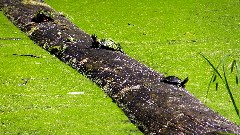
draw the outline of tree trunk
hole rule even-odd
[[[240,134],[240,128],[236,125],[218,114],[207,107],[186,90],[184,86],[166,81],[166,78],[163,74],[156,72],[128,56],[120,51],[109,48],[105,48],[95,39],[72,23],[65,17],[51,8],[40,0],[36,1],[30,0],[0,0],[0,3],[5,15],[18,27],[24,32],[37,44],[54,55],[62,61],[75,69],[100,86],[124,112],[128,117],[143,133],[148,134],[212,134],[231,133]]]

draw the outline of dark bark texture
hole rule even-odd
[[[163,74],[156,72],[128,56],[120,51],[116,51],[109,49],[94,47],[96,42],[91,36],[80,29],[72,23],[65,17],[51,8],[40,0],[36,1],[30,0],[0,0],[0,6],[7,17],[18,27],[24,32],[37,44],[84,75],[100,86],[124,112],[128,117],[143,133],[152,135],[157,134],[167,134],[171,135],[184,134],[218,134],[229,133],[240,134],[240,127],[231,122],[218,114],[207,107],[186,90],[183,86],[169,83],[164,81],[165,77]]]

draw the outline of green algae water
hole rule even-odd
[[[126,134],[142,134],[128,119],[118,107],[103,93],[101,89],[76,71],[45,51],[41,48],[33,43],[30,39],[8,21],[4,15],[0,11],[0,26],[1,30],[0,35],[0,64],[0,96],[0,134],[83,134],[115,134],[119,135]]]
[[[226,63],[230,64],[233,59],[239,60],[240,44],[240,37],[238,33],[240,32],[240,18],[239,13],[240,2],[235,0],[225,1],[186,1],[184,0],[175,2],[169,1],[139,1],[135,0],[131,1],[118,1],[114,0],[100,1],[79,1],[63,0],[61,4],[54,0],[47,0],[46,2],[58,11],[64,13],[79,27],[90,34],[95,34],[101,38],[110,38],[120,43],[123,49],[127,54],[154,69],[167,75],[172,75],[177,76],[183,79],[189,76],[189,81],[186,85],[187,90],[193,94],[212,109],[236,123],[240,123],[239,119],[230,100],[228,93],[224,85],[220,83],[217,92],[214,85],[210,88],[207,99],[206,97],[209,83],[213,71],[206,61],[198,54],[201,53],[212,61],[216,66],[226,54],[230,55]],[[228,73],[229,77],[229,82],[238,107],[240,107],[240,97],[239,87],[235,82],[235,77]]]
[[[186,85],[187,90],[197,97],[211,108],[239,125],[240,121],[235,111],[225,87],[220,82],[217,92],[212,85],[206,99],[208,84],[211,78],[212,70],[204,59],[198,54],[200,52],[211,60],[214,64],[218,63],[224,55],[229,54],[228,64],[233,59],[240,60],[240,38],[239,34],[240,30],[239,1],[203,1],[199,2],[193,1],[180,1],[176,2],[164,1],[127,1],[123,2],[114,0],[100,1],[60,0],[46,0],[47,3],[56,10],[64,14],[79,27],[90,34],[95,34],[101,38],[111,38],[115,41],[120,43],[123,49],[127,54],[141,62],[158,71],[167,75],[172,75],[177,76],[183,79],[189,76],[189,81]],[[1,12],[0,23],[1,27],[0,38],[18,38],[21,40],[0,40],[0,51],[1,59],[0,72],[1,82],[0,86],[2,96],[0,100],[1,106],[1,129],[0,133],[7,134],[64,134],[68,133],[73,134],[141,134],[127,119],[124,115],[99,88],[81,75],[46,52],[32,42],[6,19]],[[234,82],[234,77],[229,74],[229,81],[238,109],[240,106],[240,88]],[[19,56],[23,54],[38,56],[39,58]],[[67,94],[73,92],[83,93],[78,95]]]

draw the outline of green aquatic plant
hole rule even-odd
[[[213,69],[213,73],[209,83],[206,98],[207,98],[209,90],[210,90],[210,85],[214,83],[215,83],[216,87],[215,87],[217,91],[218,89],[218,83],[217,79],[219,78],[223,83],[225,86],[230,97],[231,101],[233,104],[235,110],[239,118],[240,118],[239,110],[237,106],[234,98],[232,92],[232,88],[231,90],[230,85],[227,77],[226,66],[226,61],[225,61],[230,55],[228,54],[224,56],[217,66],[214,66],[212,62],[202,54],[200,53],[199,53],[208,63],[211,68]],[[240,75],[240,68],[239,68],[237,60],[233,60],[230,65],[230,70],[232,74],[233,72],[235,67],[236,73],[235,77],[236,81],[237,86],[239,81]],[[220,68],[221,65],[222,67],[222,69],[218,69]]]

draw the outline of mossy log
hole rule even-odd
[[[55,11],[49,6],[42,2],[42,0],[35,1],[29,0],[0,0],[0,6],[7,17],[18,27],[24,32],[37,44],[54,55],[62,61],[75,69],[100,86],[124,112],[133,123],[145,134],[213,134],[232,133],[239,134],[240,130],[239,126],[231,122],[207,107],[191,94],[182,86],[177,85],[166,82],[164,75],[153,70],[126,55],[120,51],[95,47],[93,47],[96,42],[91,36],[80,29],[72,23],[63,15]]]

